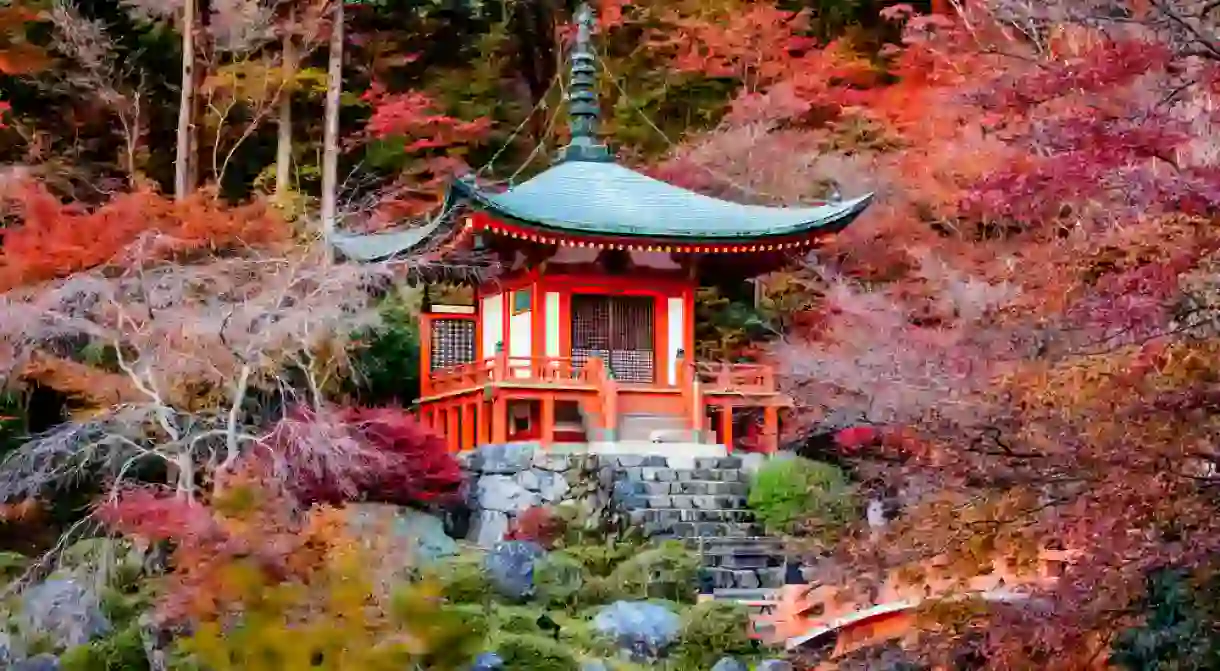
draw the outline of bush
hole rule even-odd
[[[537,597],[545,604],[557,607],[568,607],[574,604],[584,585],[585,579],[584,568],[578,560],[565,552],[553,551],[540,559],[534,566],[534,584]]]
[[[568,647],[546,636],[531,634],[508,634],[500,636],[496,650],[504,662],[504,671],[579,671],[579,663],[576,657]]]
[[[643,551],[616,567],[608,579],[616,598],[627,600],[651,598],[656,599],[665,599],[678,602],[692,602],[697,591],[698,572],[700,567],[698,557],[677,541],[667,541],[659,546]]]
[[[143,671],[149,668],[138,625],[132,624],[114,634],[68,650],[60,658],[60,668],[64,671]]]
[[[752,654],[753,650],[748,634],[749,611],[743,604],[721,601],[708,601],[696,605],[683,612],[678,646],[674,654],[683,667],[695,669],[709,668],[724,656],[740,656]]]
[[[442,596],[451,603],[460,604],[465,603],[476,604],[484,602],[491,588],[480,556],[473,554],[462,554],[446,560],[429,569],[428,574],[440,584]]]
[[[768,462],[756,473],[750,490],[749,504],[770,531],[778,533],[793,533],[805,522],[812,522],[813,529],[833,533],[856,517],[856,503],[849,483],[843,472],[833,465],[800,458],[788,459],[775,459]]]
[[[609,577],[617,566],[641,552],[643,548],[628,542],[621,543],[604,543],[571,545],[565,548],[565,552],[582,564],[585,569],[591,576],[604,577]]]
[[[554,549],[565,535],[567,530],[567,522],[550,508],[539,506],[532,506],[519,515],[514,521],[504,540],[510,540],[531,541],[548,550]]]

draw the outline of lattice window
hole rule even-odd
[[[475,322],[469,319],[432,319],[431,324],[431,346],[430,369],[436,371],[471,362],[475,359],[475,337],[476,333]]]
[[[654,378],[655,355],[654,340],[653,299],[646,297],[622,296],[577,295],[572,298],[572,362],[579,367],[597,355],[606,360],[616,379],[627,382],[652,382]]]

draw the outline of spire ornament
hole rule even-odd
[[[560,150],[559,159],[563,161],[585,161],[608,162],[614,160],[605,144],[598,142],[599,106],[597,88],[597,70],[591,43],[591,38],[594,25],[594,17],[588,3],[581,3],[575,16],[577,31],[570,55],[571,71],[567,100],[569,116],[570,143]]]

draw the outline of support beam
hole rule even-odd
[[[503,444],[507,442],[507,435],[508,431],[507,422],[507,399],[498,393],[491,404],[491,442],[494,444]]]
[[[446,406],[444,411],[446,428],[445,427],[446,440],[451,452],[458,452],[460,448],[459,417],[459,406],[455,404]]]
[[[460,450],[467,450],[475,448],[474,434],[476,422],[476,408],[477,402],[473,400],[468,400],[461,405],[461,435]]]
[[[720,415],[719,419],[720,423],[720,439],[730,453],[733,451],[733,419],[732,406],[727,404],[721,404],[719,408]]]
[[[548,395],[541,398],[541,428],[540,439],[541,445],[544,450],[549,450],[552,446],[554,442],[555,428],[555,397]]]
[[[479,400],[474,403],[477,408],[476,415],[476,447],[489,444],[490,428],[489,414],[490,405],[485,401]]]
[[[766,454],[774,454],[778,449],[778,435],[779,431],[778,418],[778,408],[773,406],[764,407],[763,414],[762,449]]]

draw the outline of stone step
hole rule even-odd
[[[777,601],[780,595],[772,588],[719,588],[713,590],[712,597],[717,600],[740,601],[755,602],[772,601]]]
[[[622,479],[643,482],[675,482],[698,481],[731,482],[749,483],[749,476],[740,469],[705,468],[685,469],[677,469],[665,467],[644,466],[616,468],[614,472],[614,480]]]
[[[781,566],[773,568],[745,569],[715,568],[708,568],[704,569],[711,578],[713,586],[717,589],[754,589],[771,590],[783,587],[784,581],[784,570]]]
[[[748,484],[743,482],[724,482],[701,480],[692,480],[671,482],[667,481],[652,481],[622,480],[614,484],[614,493],[616,497],[627,496],[697,495],[730,496],[745,497],[748,493]]]
[[[655,454],[609,454],[600,456],[600,462],[603,467],[622,468],[647,467],[669,467],[677,469],[738,469],[743,467],[743,460],[738,457],[697,457],[689,458],[677,456],[671,457]]]
[[[702,547],[703,551],[722,552],[729,552],[742,547],[753,550],[763,550],[775,552],[781,552],[786,547],[784,539],[771,536],[719,538],[715,537],[685,539],[693,548]]]
[[[734,537],[747,537],[759,535],[762,531],[762,525],[750,522],[651,522],[643,525],[642,529],[645,535],[655,540],[683,540],[689,538],[701,536]]]
[[[695,522],[736,522],[741,523],[754,521],[754,513],[748,510],[732,509],[694,509],[674,508],[633,509],[627,511],[629,521],[633,524]]]
[[[702,559],[702,565],[709,567],[736,569],[755,569],[779,567],[784,566],[784,557],[770,554],[740,555],[725,555],[703,554]]]
[[[664,495],[640,495],[616,497],[616,501],[623,507],[631,509],[653,508],[712,509],[726,509],[737,510],[746,508],[746,496],[712,495],[662,494]]]

